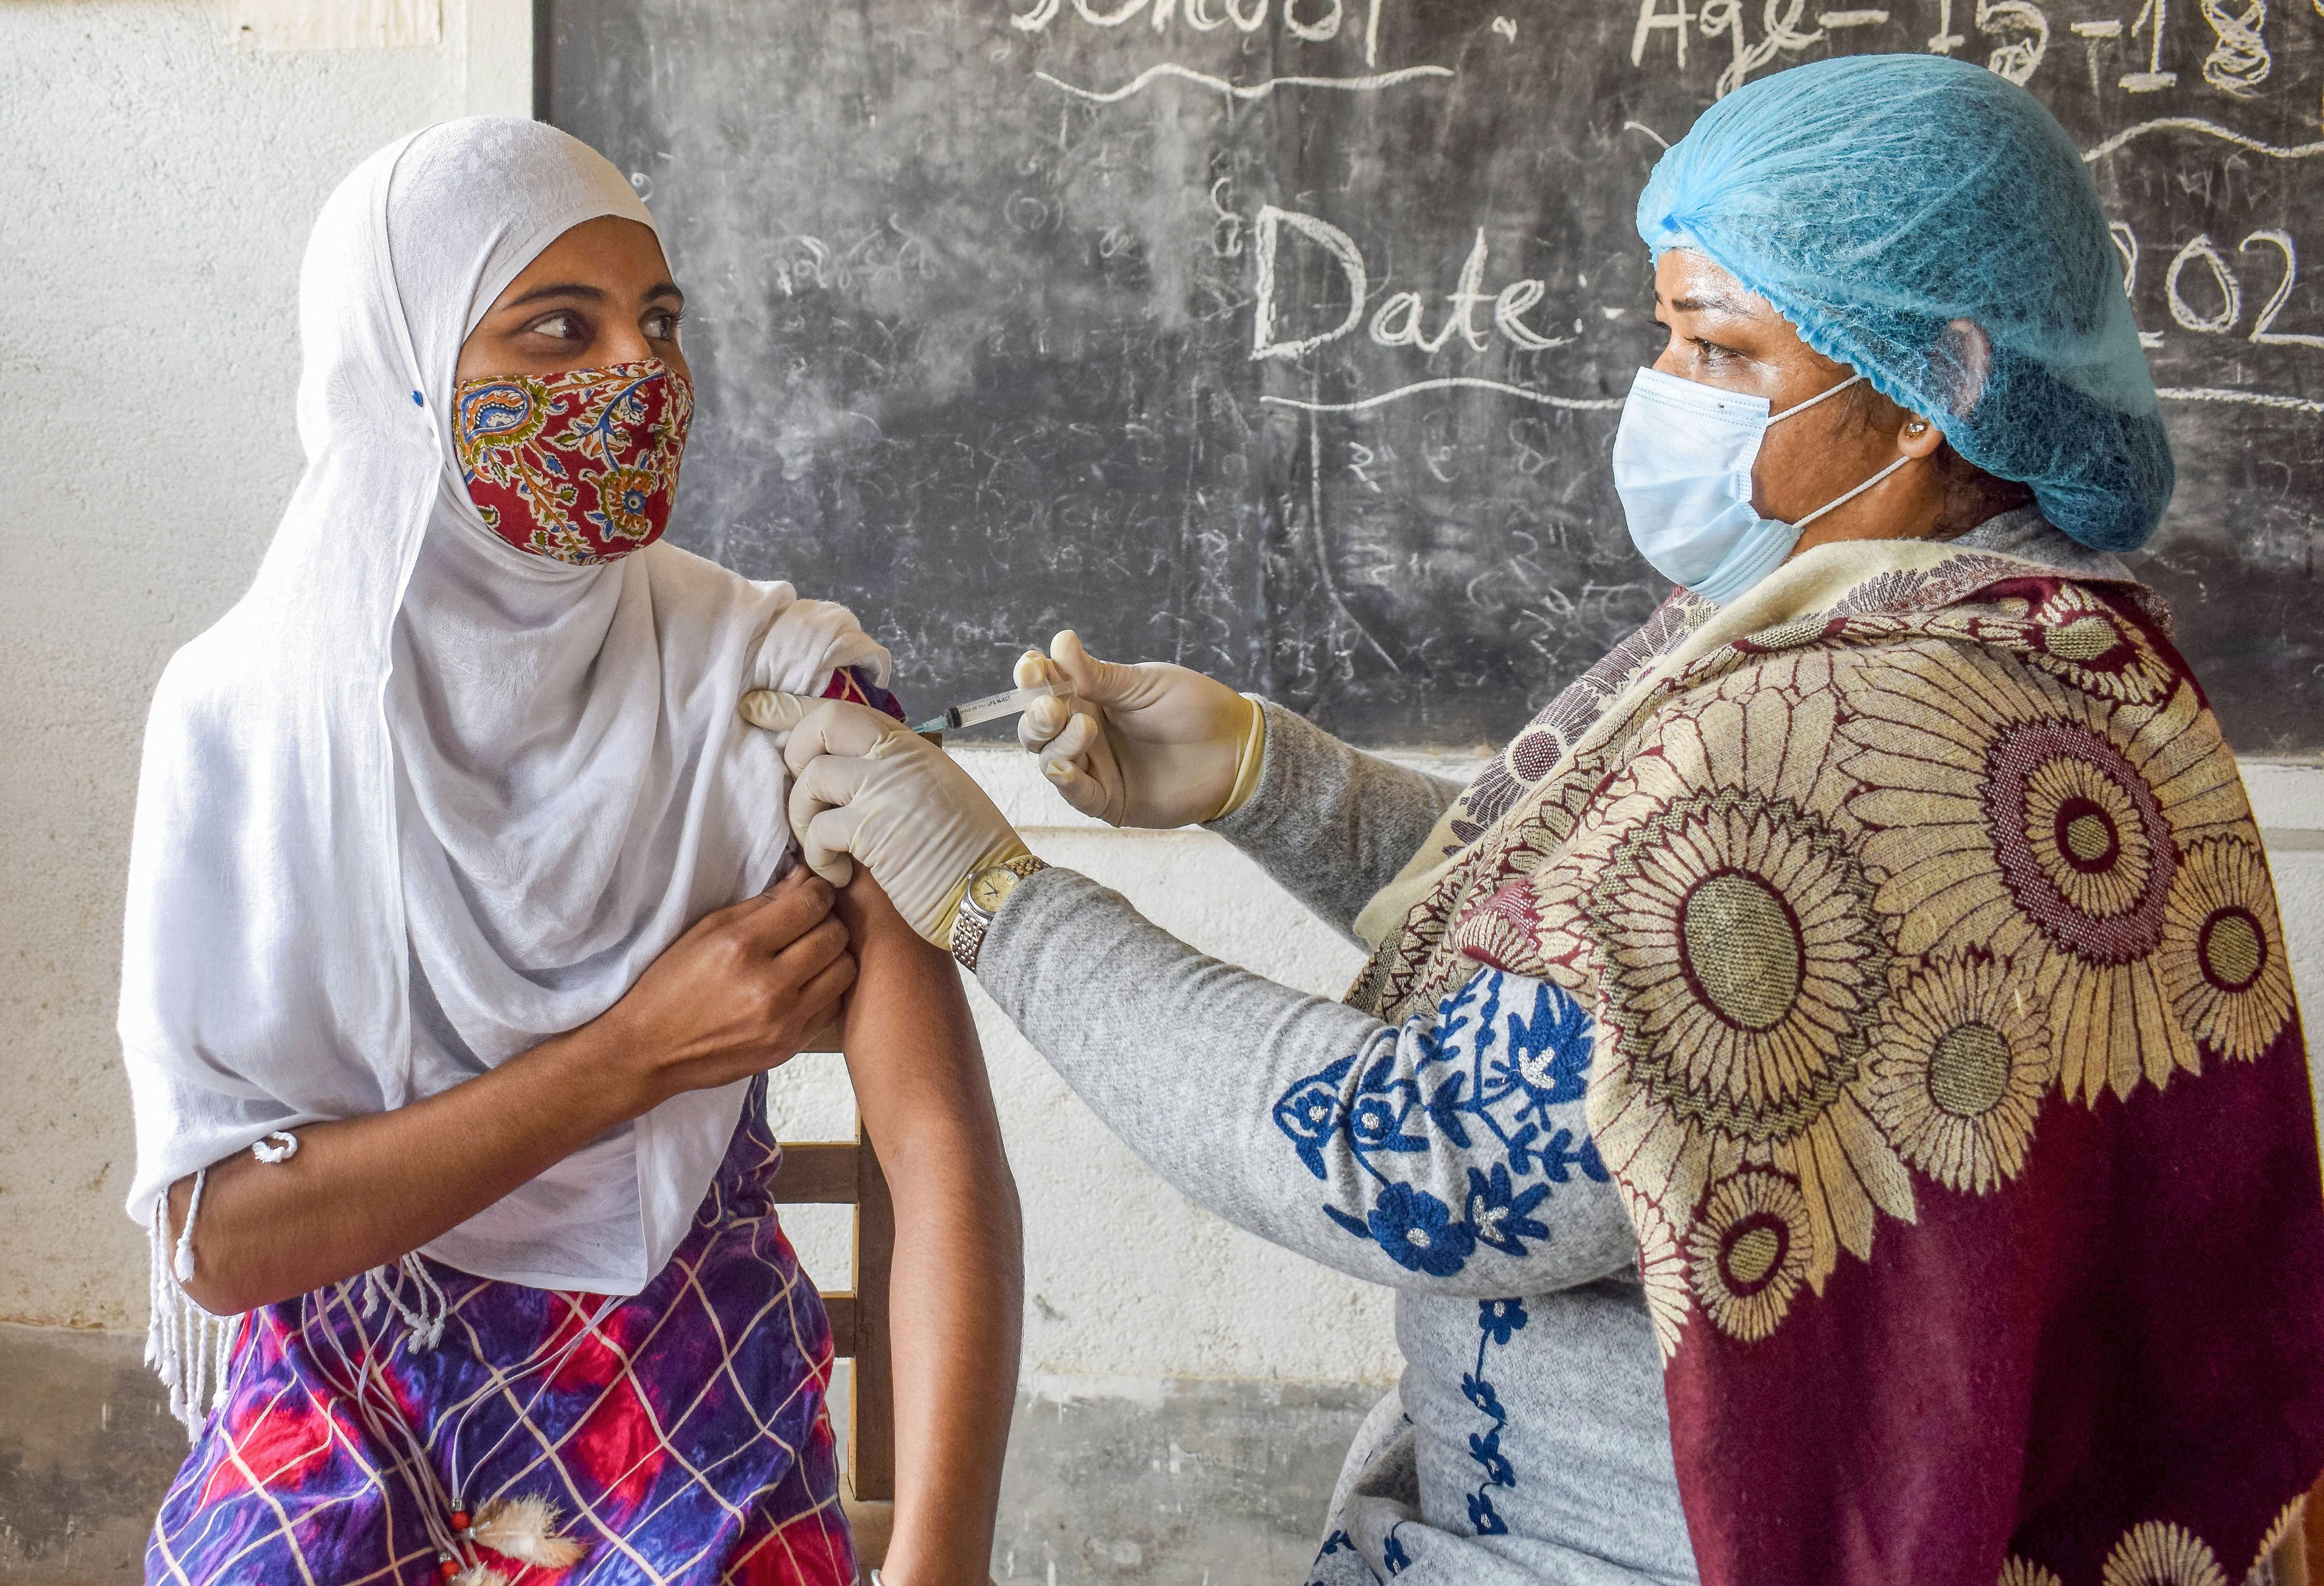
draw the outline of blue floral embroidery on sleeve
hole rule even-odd
[[[1586,1010],[1559,988],[1485,968],[1439,1005],[1432,1020],[1415,1017],[1401,1031],[1292,1084],[1275,1103],[1273,1119],[1314,1177],[1328,1178],[1326,1151],[1343,1146],[1381,1191],[1365,1217],[1326,1204],[1326,1216],[1353,1237],[1370,1240],[1406,1269],[1438,1277],[1458,1273],[1480,1245],[1516,1257],[1551,1235],[1535,1212],[1576,1170],[1600,1183],[1608,1177],[1592,1142],[1576,1127],[1560,1127],[1554,1108],[1578,1127],[1573,1107],[1585,1098],[1592,1026]],[[1393,1172],[1397,1155],[1428,1152],[1437,1142],[1499,1158],[1466,1168],[1467,1190],[1458,1209]],[[1523,1009],[1504,1010],[1504,991]]]
[[[1392,1528],[1384,1540],[1382,1550],[1383,1561],[1392,1577],[1410,1566],[1411,1560],[1407,1552]]]
[[[1499,1445],[1509,1418],[1484,1372],[1488,1346],[1508,1347],[1516,1333],[1526,1326],[1529,1319],[1520,1298],[1487,1299],[1480,1303],[1480,1340],[1474,1373],[1463,1377],[1462,1390],[1469,1401],[1489,1419],[1490,1426],[1469,1438],[1470,1457],[1481,1471],[1484,1479],[1467,1498],[1468,1517],[1476,1535],[1506,1535],[1508,1530],[1492,1500],[1493,1488],[1514,1489],[1518,1483],[1513,1465]]]
[[[1355,1545],[1351,1536],[1344,1530],[1335,1529],[1324,1540],[1312,1567],[1308,1586],[1323,1586],[1316,1572],[1325,1559],[1342,1551],[1355,1552]],[[1371,1575],[1375,1581],[1379,1580],[1379,1574],[1365,1564],[1366,1573]],[[1359,1554],[1357,1562],[1363,1563]]]
[[[1476,1244],[1476,1232],[1468,1222],[1452,1219],[1451,1209],[1435,1197],[1398,1182],[1388,1185],[1370,1215],[1368,1233],[1384,1250],[1406,1268],[1439,1277],[1450,1276],[1461,1269]]]
[[[1528,1215],[1551,1193],[1547,1184],[1536,1185],[1519,1193],[1515,1191],[1507,1164],[1495,1164],[1489,1176],[1473,1167],[1467,1170],[1470,1186],[1466,1211],[1477,1241],[1514,1255],[1524,1253],[1523,1239],[1547,1240],[1547,1227]]]
[[[1482,1333],[1496,1346],[1508,1347],[1515,1333],[1526,1326],[1529,1319],[1519,1298],[1480,1301],[1480,1328]],[[1483,1343],[1480,1340],[1479,1370],[1482,1369]]]
[[[1381,1556],[1389,1576],[1393,1577],[1410,1566],[1411,1557],[1396,1533],[1407,1522],[1398,1521],[1388,1532],[1383,1540]],[[1324,1560],[1342,1551],[1357,1553],[1353,1538],[1343,1529],[1335,1529],[1327,1535],[1314,1560],[1314,1568],[1319,1568]],[[1323,1586],[1312,1569],[1308,1586]],[[1366,1572],[1377,1582],[1382,1578],[1366,1563]],[[1364,1563],[1358,1553],[1358,1563]]]

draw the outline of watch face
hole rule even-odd
[[[978,908],[989,913],[996,909],[1015,880],[1014,873],[997,868],[982,871],[971,881],[969,896]]]

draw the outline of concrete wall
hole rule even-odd
[[[530,92],[527,0],[454,0],[384,7],[438,41],[397,49],[284,52],[239,46],[226,18],[265,20],[265,1],[8,0],[0,23],[0,371],[14,447],[0,531],[0,1321],[131,1333],[144,1321],[143,1244],[118,1211],[133,1146],[111,1030],[121,890],[143,712],[161,662],[244,586],[294,479],[295,268],[312,215],[333,183],[364,153],[415,124],[473,110],[524,111]],[[1345,1429],[1396,1365],[1386,1296],[1261,1245],[1190,1206],[1107,1136],[987,1004],[979,1011],[1029,1222],[1025,1397],[999,1566],[1022,1580],[1283,1580],[1304,1561]],[[0,1573],[17,1580],[123,1579],[150,1501],[120,1471],[167,1469],[127,1340],[72,1342],[0,1333]],[[1158,922],[1212,952],[1316,991],[1339,991],[1358,957],[1211,836],[1110,834],[1070,815],[1010,755],[967,756],[1045,855],[1118,886]],[[2247,774],[2270,835],[2305,1000],[2324,1008],[2324,770],[2251,766]],[[792,1139],[847,1133],[850,1106],[835,1060],[804,1058],[780,1074],[774,1105]],[[829,1280],[846,1271],[841,1226],[809,1211],[793,1221],[810,1268]],[[72,1461],[115,1502],[76,1533],[61,1471]],[[58,1442],[54,1428],[79,1415],[88,1437]],[[53,1368],[54,1393],[23,1385]]]
[[[163,660],[244,588],[297,476],[300,456],[290,418],[298,369],[294,294],[299,260],[320,201],[362,156],[417,124],[472,111],[530,112],[530,11],[525,0],[443,0],[440,43],[426,48],[288,53],[238,49],[219,4],[10,0],[0,20],[0,388],[12,446],[0,545],[0,1319],[88,1327],[143,1326],[143,1242],[120,1213],[133,1148],[112,1034],[122,885],[143,712]]]

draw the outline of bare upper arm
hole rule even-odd
[[[981,1049],[957,969],[949,955],[924,940],[903,920],[867,872],[860,867],[837,905],[848,927],[859,965],[844,1019],[846,1062],[867,1126],[883,1148],[927,1131],[998,1135]]]

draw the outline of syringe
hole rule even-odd
[[[1071,695],[1071,687],[1062,684],[1042,684],[979,697],[948,708],[942,715],[917,725],[913,731],[923,733],[955,731],[1006,716],[1020,714],[1039,699]]]

